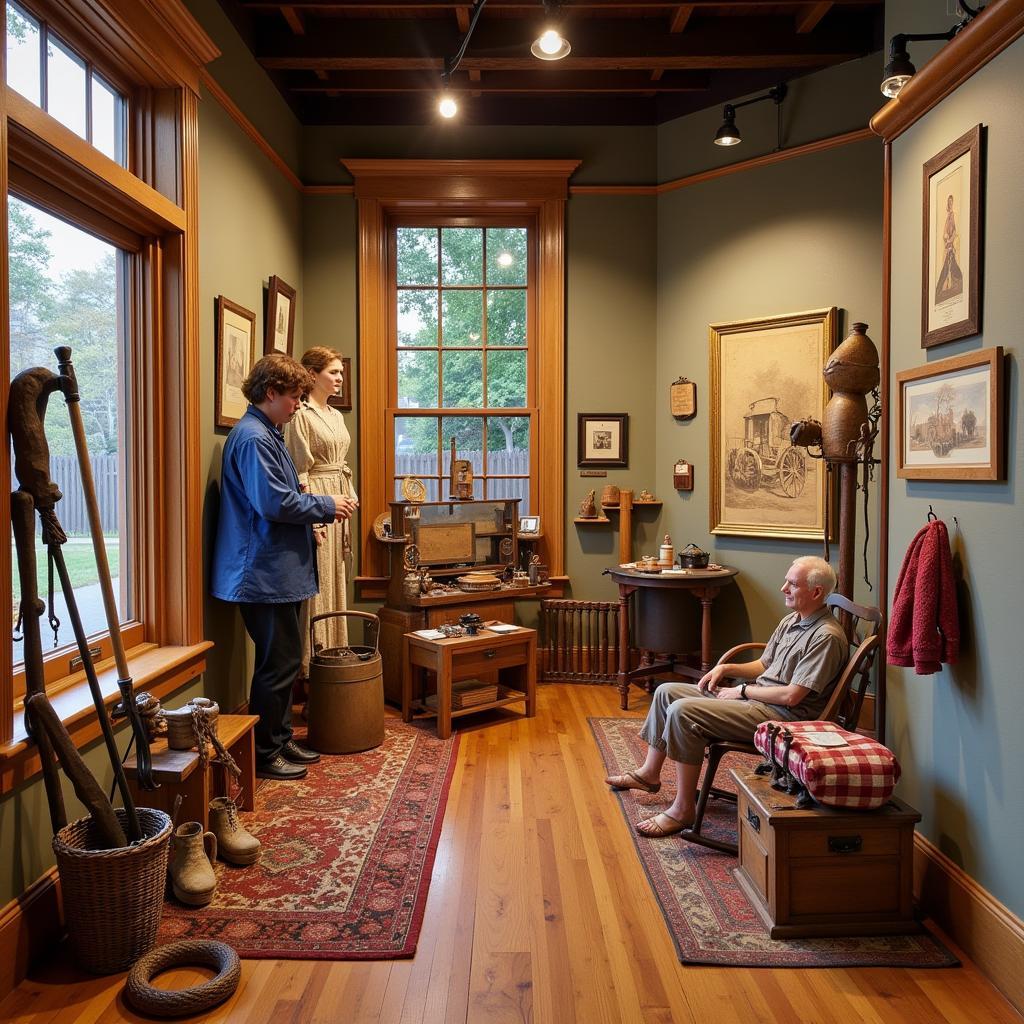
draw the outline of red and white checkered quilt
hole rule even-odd
[[[788,755],[788,769],[806,788],[813,799],[825,805],[847,808],[872,809],[882,806],[888,801],[901,774],[901,767],[892,752],[875,740],[843,729],[831,722],[824,721],[778,722],[760,724],[755,732],[754,745],[768,758],[769,725],[781,726],[793,735]],[[846,742],[844,746],[824,746],[807,736],[816,733],[836,734]],[[780,731],[775,738],[775,761],[781,762],[786,738]]]

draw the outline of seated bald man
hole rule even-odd
[[[789,614],[778,624],[759,660],[745,663],[728,663],[715,666],[696,683],[667,682],[657,687],[640,737],[649,745],[645,762],[635,770],[605,780],[615,790],[636,789],[655,794],[660,788],[661,770],[666,758],[675,762],[677,790],[675,800],[665,811],[636,823],[636,831],[647,838],[664,838],[690,827],[695,817],[696,790],[706,747],[712,739],[751,742],[758,724],[772,720],[815,720],[825,708],[838,676],[849,655],[849,645],[842,628],[824,603],[836,586],[835,572],[826,560],[809,555],[793,561],[781,588]]]

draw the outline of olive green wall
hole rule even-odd
[[[1021,631],[1020,595],[1024,592],[1024,562],[1019,556],[1024,527],[1024,431],[1020,382],[1020,281],[1024,252],[1024,205],[1020,202],[1024,169],[1024,40],[1018,40],[893,143],[892,373],[1001,344],[1006,352],[1006,481],[989,483],[908,481],[895,477],[895,422],[890,460],[890,579],[893,587],[908,544],[925,522],[929,503],[949,528],[958,585],[962,638],[959,662],[931,676],[917,676],[912,669],[888,669],[889,740],[904,767],[901,794],[924,814],[921,832],[1015,914],[1024,916],[1024,894],[1019,855],[1024,842],[1024,815],[1016,770],[1024,759],[1024,676],[1019,642]],[[979,336],[925,350],[920,349],[921,218],[922,164],[978,123],[984,126],[982,191],[983,197],[982,307],[983,331]],[[938,31],[943,25],[922,18],[918,4],[898,4],[887,10],[888,32]],[[910,55],[920,70],[927,52],[913,44]]]

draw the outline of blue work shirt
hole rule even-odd
[[[300,493],[297,474],[281,433],[264,413],[252,405],[228,435],[222,458],[220,510],[212,564],[210,593],[223,601],[244,603],[282,603],[306,600],[319,592],[312,524],[335,520],[335,503],[329,496]]]

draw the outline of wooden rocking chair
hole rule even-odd
[[[831,594],[825,602],[833,611],[846,612],[850,619],[846,632],[853,650],[849,660],[840,672],[832,688],[829,700],[819,719],[833,722],[852,732],[856,729],[879,643],[878,632],[883,616],[878,608],[858,605],[841,595]],[[727,753],[737,752],[755,755],[759,753],[752,743],[712,739],[707,746],[705,771],[697,796],[696,810],[693,826],[677,833],[680,838],[710,848],[735,855],[739,852],[736,844],[704,836],[701,831],[704,816],[709,798],[714,797],[736,802],[736,793],[715,787],[715,777],[721,760]],[[741,653],[762,651],[766,643],[746,643],[735,646],[723,654],[718,664],[733,662]],[[861,637],[857,631],[860,624],[864,624],[865,634]]]

